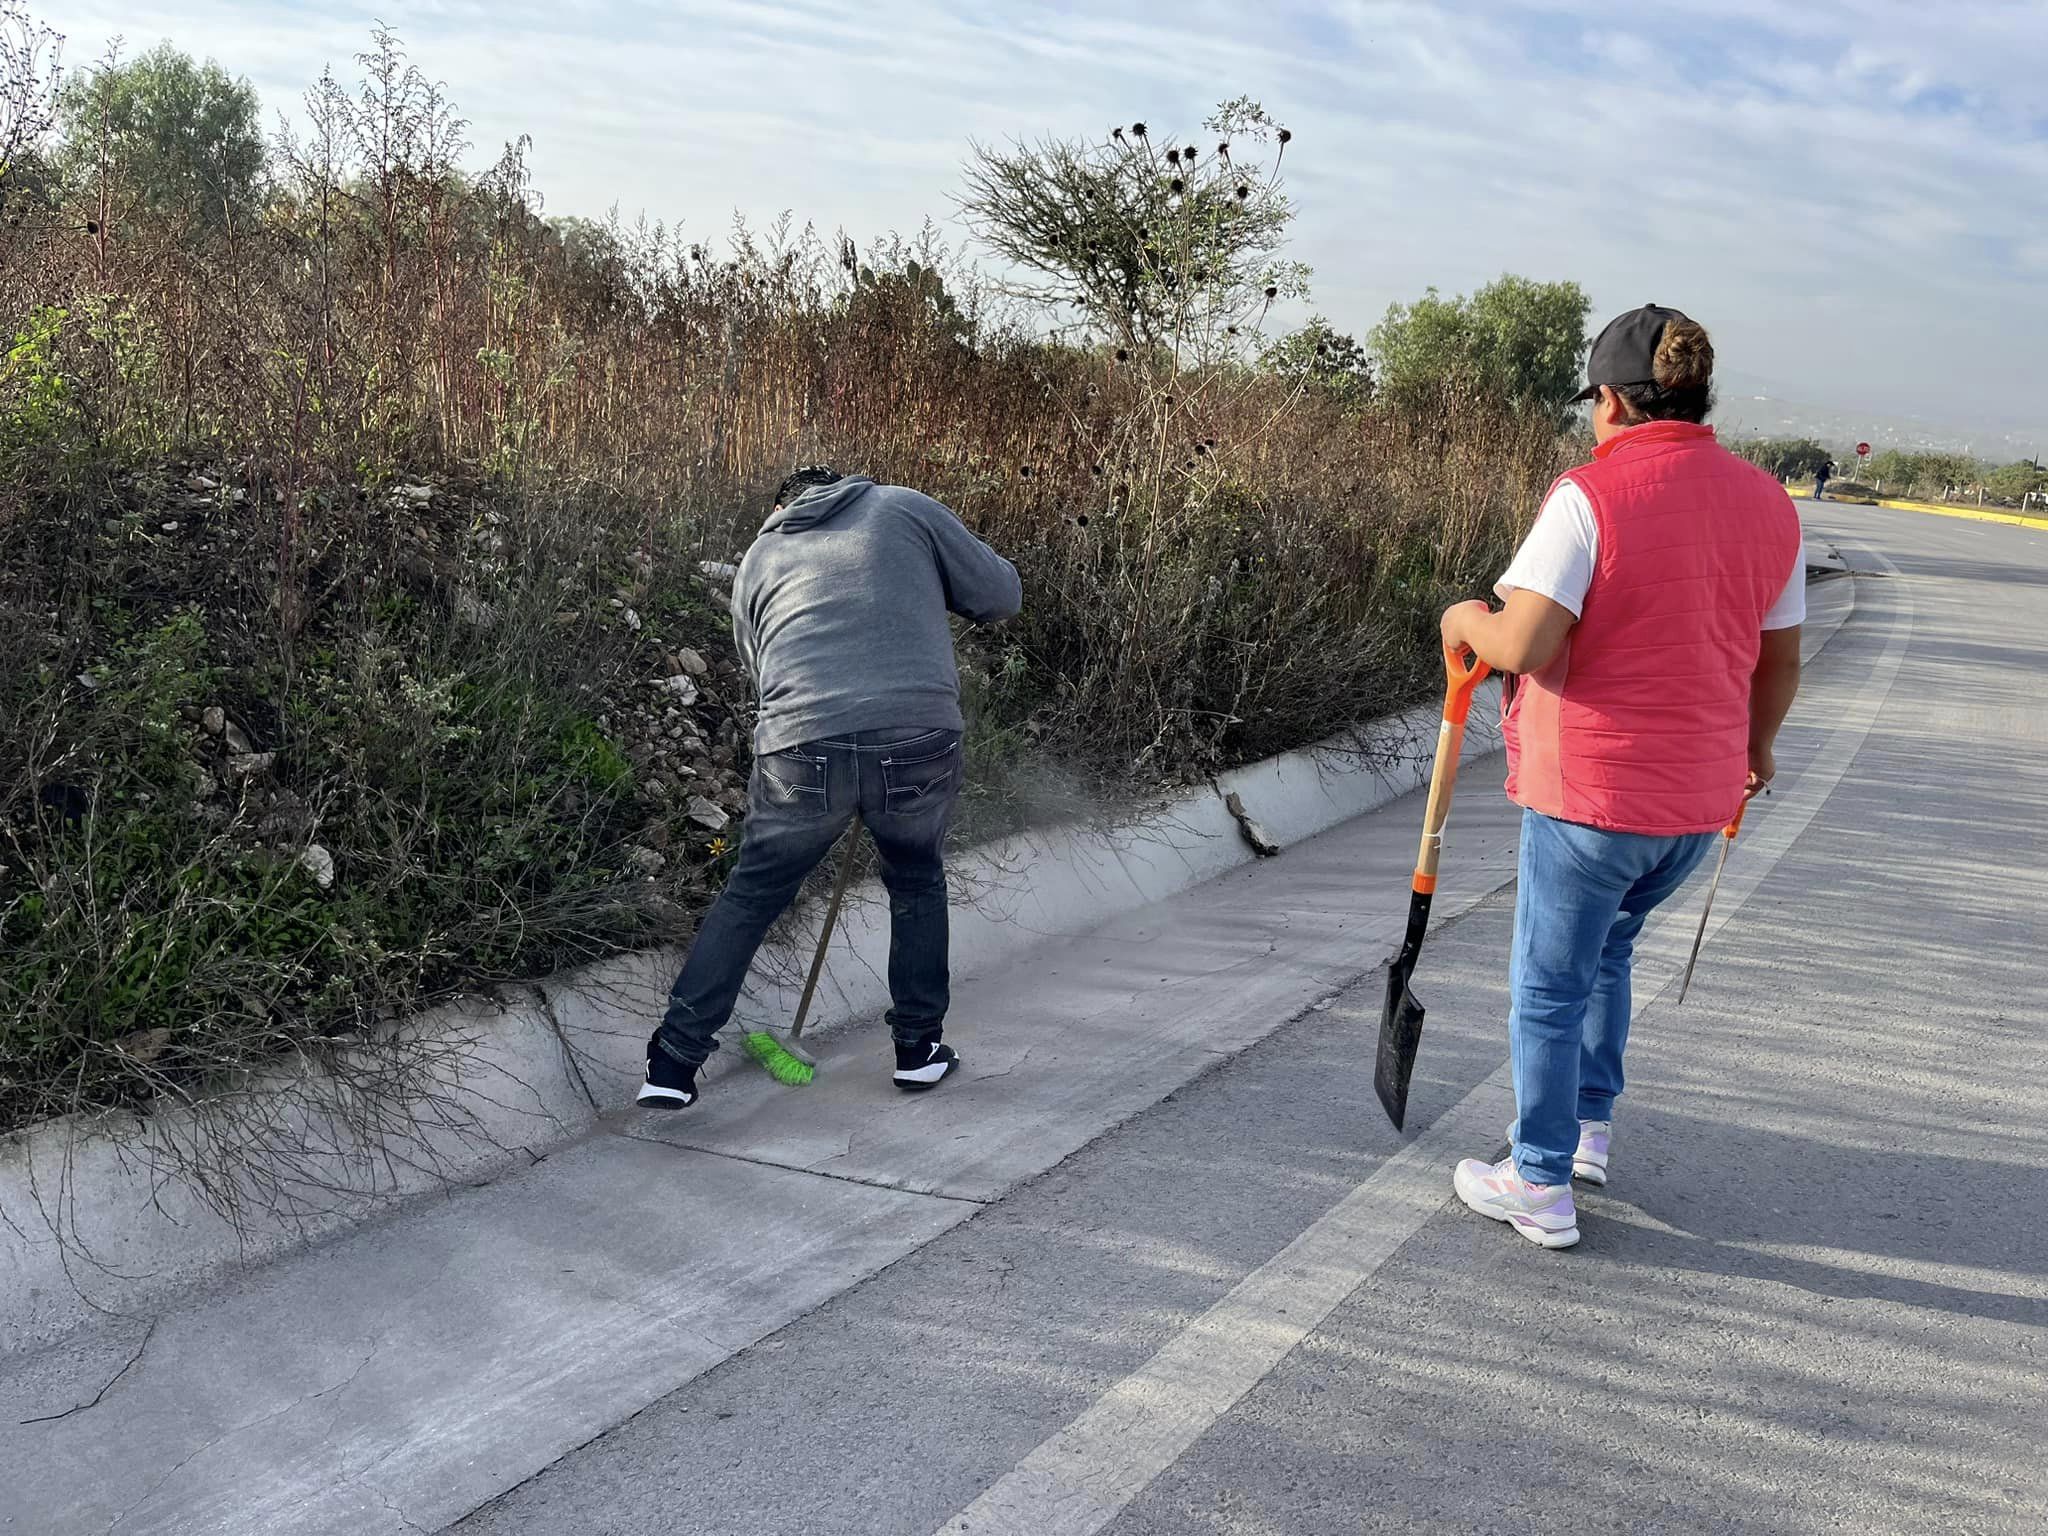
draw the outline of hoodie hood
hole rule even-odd
[[[809,487],[787,505],[773,512],[760,530],[763,535],[773,532],[788,534],[803,531],[826,524],[875,485],[868,477],[849,475],[829,485]]]

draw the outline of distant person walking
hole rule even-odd
[[[1824,500],[1826,487],[1830,478],[1834,475],[1835,467],[1832,461],[1824,459],[1816,470],[1814,500]]]
[[[1587,390],[1596,442],[1593,461],[1560,478],[1496,590],[1506,606],[1460,603],[1443,614],[1442,641],[1518,678],[1505,713],[1509,796],[1524,807],[1511,969],[1510,1044],[1517,1112],[1510,1156],[1495,1165],[1468,1159],[1455,1168],[1454,1189],[1467,1205],[1546,1247],[1569,1247],[1579,1236],[1571,1179],[1605,1184],[1630,1019],[1633,946],[1649,915],[1678,889],[1743,803],[1775,775],[1774,740],[1797,690],[1804,595],[1799,519],[1775,479],[1721,447],[1708,426],[1713,352],[1705,329],[1677,311],[1648,305],[1611,321],[1592,348]]]
[[[970,533],[953,511],[922,493],[821,467],[798,470],[779,487],[772,512],[739,567],[731,603],[736,644],[760,696],[748,809],[737,867],[703,921],[647,1054],[647,1075],[636,1102],[651,1108],[685,1108],[698,1098],[696,1077],[734,1007],[755,951],[809,876],[858,814],[875,842],[890,903],[889,1011],[899,1087],[916,1091],[938,1085],[959,1061],[941,1039],[949,1002],[949,931],[943,843],[964,770],[958,676],[948,611],[985,624],[1017,615],[1022,591],[1015,567]]]

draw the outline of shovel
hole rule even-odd
[[[1445,651],[1447,687],[1418,860],[1411,884],[1411,900],[1405,936],[1398,956],[1389,969],[1378,1042],[1374,1087],[1395,1128],[1403,1128],[1409,1087],[1425,1013],[1409,986],[1427,929],[1446,823],[1459,767],[1465,730],[1474,692],[1490,669],[1474,655],[1468,668],[1460,655]]]

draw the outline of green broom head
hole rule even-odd
[[[743,1046],[745,1052],[778,1082],[790,1086],[810,1085],[816,1075],[814,1066],[798,1057],[767,1031],[754,1031],[744,1035]]]

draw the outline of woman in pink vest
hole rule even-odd
[[[1579,1240],[1571,1179],[1607,1182],[1614,1099],[1622,1092],[1633,945],[1650,913],[1678,889],[1746,799],[1774,776],[1773,743],[1797,689],[1804,602],[1802,539],[1796,511],[1774,479],[1721,447],[1704,421],[1710,405],[1713,352],[1705,330],[1681,313],[1652,305],[1620,316],[1599,335],[1589,362],[1595,458],[1559,479],[1497,590],[1504,608],[1465,602],[1444,613],[1442,640],[1519,679],[1506,714],[1510,798],[1525,808],[1511,972],[1510,1050],[1518,1113],[1510,1156],[1495,1165],[1466,1159],[1453,1178],[1464,1203],[1548,1248]]]

